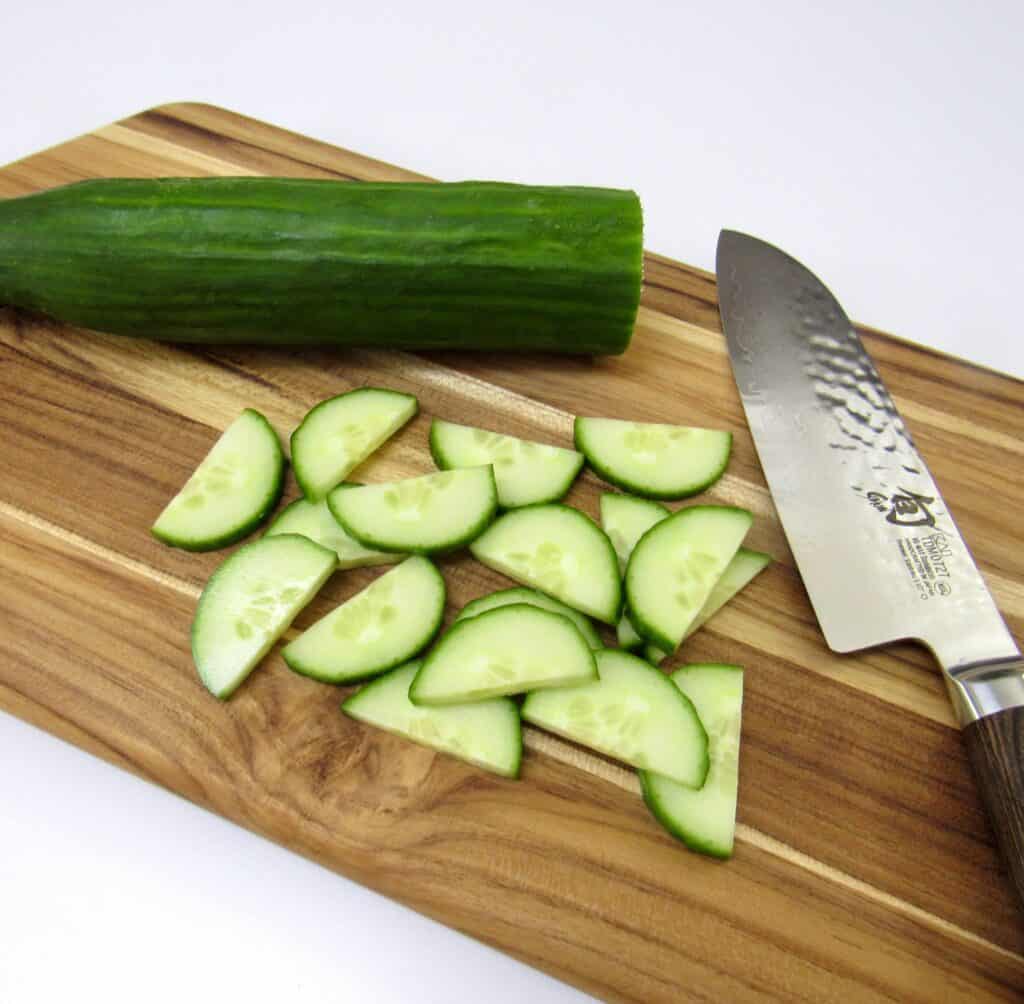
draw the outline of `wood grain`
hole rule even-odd
[[[0,706],[351,877],[597,994],[612,1000],[1010,1000],[1024,991],[1024,923],[1007,886],[940,678],[927,655],[908,645],[842,658],[826,650],[775,516],[741,412],[719,332],[713,277],[650,254],[635,345],[621,358],[594,361],[532,356],[186,348],[119,339],[0,309],[0,607],[12,628],[0,634]],[[222,556],[180,554],[151,540],[147,526],[221,430],[245,405],[260,408],[285,435],[310,405],[325,396],[371,382],[417,393],[423,414],[358,473],[368,481],[428,471],[426,432],[431,415],[487,425],[552,443],[568,443],[574,412],[729,427],[737,443],[729,473],[710,495],[754,509],[753,543],[779,560],[687,644],[685,659],[737,661],[747,667],[737,856],[727,864],[704,861],[673,842],[647,816],[630,771],[530,729],[523,781],[507,783],[360,726],[337,713],[340,691],[293,675],[274,654],[229,704],[215,703],[196,683],[188,654],[187,627],[200,587]],[[1024,624],[1024,554],[1016,547],[1014,466],[1024,467],[1024,385],[871,331],[864,337],[1015,632]],[[87,177],[202,173],[414,179],[420,176],[210,106],[178,104],[146,113],[0,170],[0,197]],[[443,562],[453,610],[505,581],[463,555]],[[361,569],[335,577],[297,627],[362,587],[379,572]],[[586,474],[569,500],[594,515],[602,485]]]

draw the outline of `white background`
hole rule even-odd
[[[0,164],[146,107],[173,100],[206,100],[447,180],[479,178],[634,187],[645,203],[646,247],[710,270],[720,227],[745,229],[780,245],[813,267],[857,320],[1011,373],[1024,374],[1024,346],[1016,313],[1024,278],[1021,195],[1024,4],[1006,2],[716,3],[422,3],[249,3],[43,2],[0,7]],[[0,714],[0,1000],[13,1002],[167,1000],[329,1001],[570,1002],[583,996]]]

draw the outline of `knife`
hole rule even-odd
[[[809,270],[778,248],[745,234],[724,229],[719,236],[716,267],[721,316],[734,374],[768,486],[827,644],[834,652],[847,653],[899,640],[916,640],[929,648],[941,666],[982,796],[1018,896],[1024,901],[1024,663],[974,561],[874,365],[838,301]]]

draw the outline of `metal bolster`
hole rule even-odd
[[[1024,659],[1019,657],[966,665],[950,671],[944,674],[958,720],[961,727],[1009,708],[1024,706]]]

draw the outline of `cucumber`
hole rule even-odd
[[[587,682],[597,678],[597,668],[590,648],[571,620],[529,604],[513,604],[488,611],[454,625],[443,637],[423,663],[410,689],[409,698],[416,705],[448,705],[509,695],[547,687],[558,687]]]
[[[621,606],[621,582],[615,553],[606,535],[583,513],[562,504],[548,504],[520,508],[506,513],[470,545],[471,553],[482,563],[528,586],[538,589],[580,611],[609,624],[616,624]]]
[[[703,785],[709,767],[707,734],[690,700],[663,674],[639,658],[621,651],[605,649],[595,653],[600,680],[576,686],[530,692],[520,710],[523,720],[641,769],[649,769],[695,789]]]
[[[630,422],[612,419],[577,417],[574,428],[576,447],[585,455],[588,465],[604,480],[636,495],[659,499],[679,499],[699,493],[718,480],[726,468],[731,450],[732,434],[722,431],[659,424]]]
[[[721,858],[730,858],[733,849],[736,815],[743,684],[743,671],[735,665],[697,664],[679,668],[670,679],[692,702],[708,734],[710,767],[703,787],[699,790],[685,787],[657,774],[641,770],[639,774],[644,799],[655,817],[667,830],[694,850]]]
[[[575,451],[523,440],[482,429],[434,419],[431,425],[429,442],[432,455],[438,467],[443,470],[491,464],[494,468],[500,506],[507,509],[532,504],[558,501],[567,494],[583,463],[583,456]]]
[[[283,488],[284,456],[276,432],[259,412],[247,408],[223,433],[177,495],[168,503],[151,528],[153,535],[169,545],[193,551],[207,551],[224,547],[241,539],[261,524],[276,504]]]
[[[671,515],[671,511],[659,502],[613,493],[602,493],[599,504],[602,527],[609,538],[618,558],[620,571],[624,575],[632,551],[638,541],[652,526]]]
[[[266,531],[266,536],[287,533],[298,533],[329,549],[334,550],[338,557],[338,569],[348,569],[398,563],[405,558],[405,554],[367,549],[348,535],[333,517],[325,499],[314,504],[300,497],[285,508]]]
[[[319,501],[333,488],[418,412],[418,402],[414,396],[385,389],[364,387],[353,390],[321,402],[309,411],[291,437],[292,464],[298,484],[306,498],[312,502]]]
[[[671,511],[659,502],[611,493],[603,493],[600,499],[601,526],[609,538],[617,555],[621,574],[625,574],[628,560],[636,543],[650,527],[670,515]],[[631,651],[641,648],[645,642],[624,611],[618,622],[617,629],[617,640],[620,648]]]
[[[699,505],[682,509],[652,527],[636,545],[628,563],[625,582],[627,608],[631,621],[638,632],[660,649],[671,652],[676,649],[742,542],[752,522],[752,515],[747,511],[736,507]]]
[[[456,617],[454,623],[477,616],[490,610],[513,604],[526,603],[569,618],[575,625],[591,649],[599,649],[605,647],[598,633],[588,618],[574,609],[536,590],[520,587],[513,587],[483,596],[467,604]]]
[[[638,633],[627,615],[623,614],[617,625],[616,631],[617,641],[620,648],[627,651],[634,651],[642,648],[645,644],[645,639]]]
[[[497,493],[492,467],[486,466],[438,473],[396,482],[355,487],[344,485],[329,493],[328,504],[331,512],[347,533],[366,547],[380,550],[427,554],[456,550],[478,537],[493,520],[497,509]]]
[[[564,353],[620,353],[629,344],[639,304],[642,266],[642,215],[634,192],[594,188],[525,186],[487,182],[445,184],[344,182],[306,178],[97,179],[0,202],[0,303],[38,310],[73,324],[123,335],[184,342],[476,349],[481,350],[545,350]]]
[[[522,755],[521,725],[517,707],[511,700],[504,698],[442,708],[417,707],[408,698],[409,687],[421,664],[414,661],[395,669],[366,685],[342,703],[342,711],[350,717],[425,746],[454,756],[483,769],[511,778],[518,777]]]
[[[223,562],[209,579],[200,597],[191,630],[191,645],[194,662],[202,682],[216,697],[224,699],[230,696],[288,627],[296,615],[312,598],[335,569],[337,562],[335,553],[299,535],[284,534],[259,539],[242,547]]]
[[[445,583],[438,569],[425,557],[413,555],[319,620],[283,649],[282,654],[288,666],[297,672],[328,683],[349,683],[370,677],[406,661],[423,649],[437,633],[442,623],[446,594]]]
[[[741,547],[726,568],[721,577],[715,584],[707,600],[686,631],[684,640],[710,619],[724,605],[772,561],[771,556],[766,554]],[[646,645],[644,651],[644,657],[657,666],[667,657],[666,653],[652,645]]]

